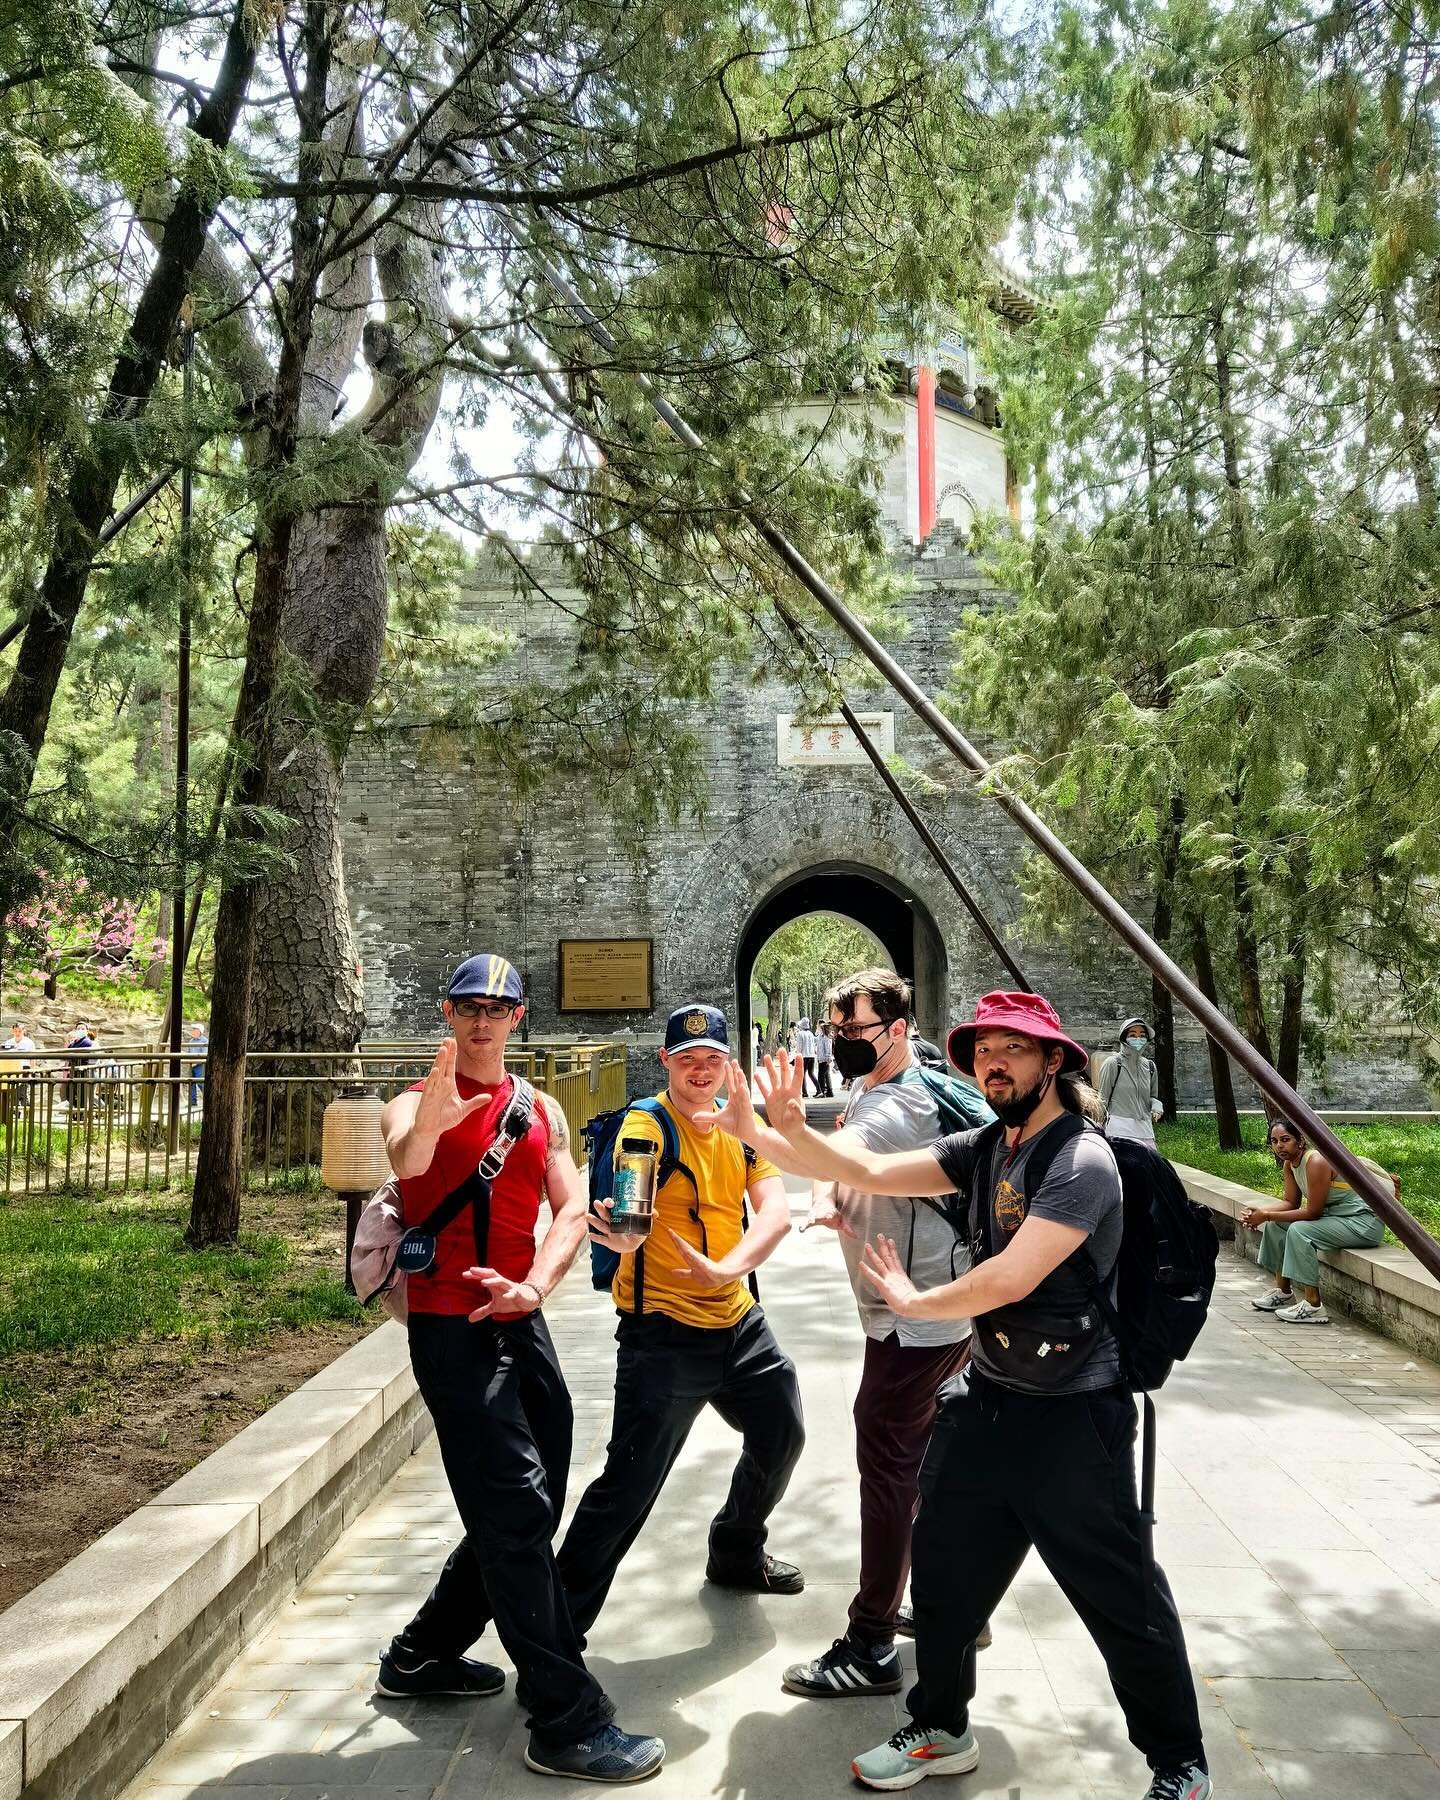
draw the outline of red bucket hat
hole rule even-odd
[[[984,996],[977,1002],[975,1019],[952,1028],[947,1040],[947,1050],[951,1063],[966,1076],[974,1076],[974,1041],[981,1030],[1016,1031],[1045,1043],[1058,1044],[1064,1052],[1061,1072],[1081,1074],[1089,1071],[1089,1054],[1077,1043],[1065,1035],[1055,1008],[1042,996],[1034,993],[997,991]]]

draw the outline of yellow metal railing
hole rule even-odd
[[[203,1119],[204,1055],[182,1051],[179,1082],[169,1074],[169,1059],[149,1050],[92,1056],[38,1052],[28,1057],[28,1069],[0,1072],[0,1193],[184,1185],[191,1179]],[[341,1084],[359,1081],[386,1100],[425,1076],[439,1040],[365,1044],[354,1053],[265,1053],[251,1056],[245,1082],[245,1140],[250,1184],[264,1187],[294,1180],[292,1171],[319,1164],[324,1108]],[[557,1099],[567,1119],[577,1159],[584,1155],[579,1135],[592,1118],[626,1100],[626,1046],[596,1041],[563,1044],[533,1040],[507,1050],[506,1067]]]

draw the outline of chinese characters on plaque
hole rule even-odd
[[[868,762],[865,752],[848,725],[838,716],[803,722],[797,721],[794,715],[780,714],[777,718],[777,759],[779,768],[865,766]],[[889,711],[856,714],[863,730],[884,756],[894,753],[894,715]]]

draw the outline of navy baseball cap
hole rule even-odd
[[[668,1052],[692,1048],[713,1049],[729,1054],[730,1046],[726,1016],[719,1009],[698,1003],[689,1003],[673,1011],[667,1021],[664,1047]]]
[[[524,997],[520,976],[511,963],[502,956],[487,953],[469,957],[453,971],[446,986],[445,999],[453,1000],[460,998],[495,998],[520,1003]]]

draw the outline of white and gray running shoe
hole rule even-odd
[[[1272,1287],[1264,1296],[1251,1299],[1251,1306],[1258,1311],[1275,1313],[1294,1304],[1295,1300],[1293,1293]]]
[[[1329,1325],[1330,1318],[1323,1304],[1314,1306],[1302,1299],[1296,1304],[1277,1311],[1275,1317],[1280,1321],[1289,1324],[1318,1325]]]

